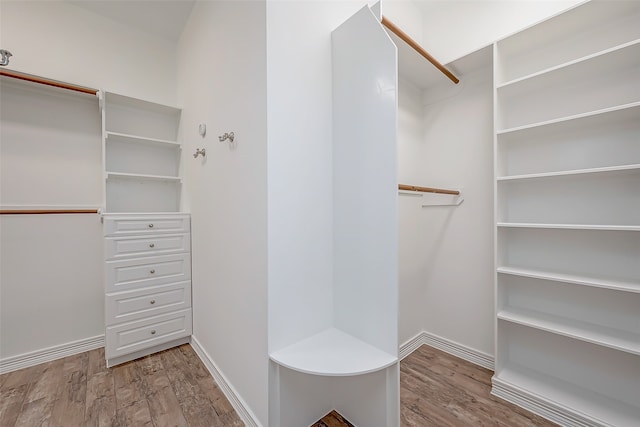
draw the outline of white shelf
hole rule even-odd
[[[584,417],[590,419],[594,425],[637,426],[640,408],[611,398],[605,395],[583,388],[536,370],[529,369],[510,361],[495,375],[492,381],[501,387],[513,390],[523,390],[536,396],[538,400],[549,402],[553,405],[570,408],[579,413]]]
[[[567,122],[587,119],[607,114],[620,112],[624,114],[627,110],[631,110],[640,107],[640,102],[634,102],[625,104],[578,114],[530,124],[515,127],[497,131],[496,133],[498,136],[517,132],[521,132],[538,128],[561,124]]]
[[[637,57],[640,57],[640,42],[637,41],[605,54],[594,57],[587,61],[583,61],[523,80],[495,89],[499,100],[497,107],[497,117],[498,129],[507,129],[571,116],[614,107],[639,101],[640,80],[637,79]]]
[[[169,116],[179,117],[181,113],[180,109],[175,107],[157,103],[117,94],[112,92],[106,92],[105,97],[106,103],[114,105],[138,110],[142,110]]]
[[[632,225],[604,225],[582,224],[556,224],[534,223],[524,223],[502,222],[498,222],[496,227],[503,228],[525,228],[548,229],[557,229],[580,230],[591,230],[614,231],[640,231],[640,226]]]
[[[640,37],[640,28],[637,23],[640,6],[637,1],[617,2],[615,7],[608,1],[589,1],[570,10],[497,42],[501,69],[497,76],[499,82],[505,82],[526,75],[600,51],[610,48]]]
[[[592,54],[570,61],[536,72],[511,80],[496,86],[496,89],[500,89],[517,84],[549,74],[574,66],[578,66],[582,63],[602,59],[609,55],[615,55],[626,49],[631,49],[630,53],[627,54],[633,58],[637,57],[637,52],[633,52],[633,48],[637,51],[640,46],[640,40],[635,40],[630,42],[626,43]]]
[[[511,322],[584,341],[637,355],[640,355],[640,334],[636,334],[621,330],[590,323],[567,318],[537,311],[513,307],[508,307],[497,313],[498,319]]]
[[[497,268],[497,273],[531,278],[545,280],[602,288],[628,292],[640,293],[640,282],[636,283],[628,281],[618,280],[614,279],[600,278],[553,272],[513,267],[502,266]]]
[[[534,179],[558,177],[592,174],[624,172],[640,172],[640,164],[631,164],[633,165],[616,166],[584,169],[541,173],[516,175],[496,177],[496,181],[500,181],[527,180]]]
[[[173,146],[177,148],[181,148],[181,144],[179,142],[167,140],[145,137],[134,135],[115,132],[106,132],[106,138],[108,142],[110,138],[116,138],[121,141],[124,140],[131,143],[145,143],[154,145],[158,145]]]
[[[287,368],[307,374],[329,376],[349,376],[365,374],[385,369],[397,362],[398,358],[335,328],[329,328],[315,335],[275,352],[270,355],[271,360]]]
[[[115,178],[118,179],[146,180],[174,182],[179,183],[181,182],[181,177],[169,176],[154,175],[142,174],[124,173],[114,172],[106,172],[107,179]]]

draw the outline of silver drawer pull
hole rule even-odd
[[[155,273],[155,269],[151,269],[150,272],[150,274],[154,274]]]
[[[155,335],[156,334],[156,330],[151,330],[151,335]]]
[[[154,243],[150,243],[149,246],[150,248],[154,248],[155,246],[155,244]]]
[[[150,300],[150,304],[152,305],[155,304],[156,301],[154,300]]]
[[[153,225],[155,224],[152,223],[148,224],[149,229],[150,228],[153,228],[155,226]]]

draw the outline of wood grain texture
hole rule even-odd
[[[191,346],[185,345],[111,368],[106,368],[102,348],[0,376],[0,427],[26,426],[155,427],[183,426],[188,427],[240,427],[244,425]],[[515,426],[553,426],[554,424],[515,406],[490,395],[490,379],[493,372],[427,346],[422,346],[401,362],[401,423],[402,427]],[[354,427],[349,422],[333,410],[311,427]]]
[[[514,405],[492,396],[490,392],[492,371],[478,366],[436,349],[423,345],[401,362],[401,422],[403,426],[458,426],[462,425],[475,426],[485,425],[496,426],[554,426],[555,424]]]
[[[556,425],[523,409],[490,395],[492,371],[483,368],[436,349],[423,345],[400,363],[401,426],[406,427],[502,426],[507,427],[555,426]],[[348,427],[352,425],[334,411],[315,423],[312,427]]]
[[[340,414],[334,410],[330,412],[330,413],[326,415],[320,420],[312,425],[311,427],[355,427]]]
[[[240,427],[244,425],[191,347],[188,344],[107,369],[104,360],[104,349],[98,349],[0,376],[0,427],[24,426],[29,427],[43,426],[86,427]]]

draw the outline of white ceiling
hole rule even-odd
[[[123,24],[135,27],[142,31],[173,41],[177,41],[188,19],[194,4],[196,0],[66,0],[70,3]]]

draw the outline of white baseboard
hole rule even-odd
[[[545,418],[562,426],[571,427],[583,427],[602,426],[606,424],[601,421],[587,416],[587,415],[579,413],[572,409],[559,404],[527,391],[508,382],[502,380],[494,376],[492,379],[492,387],[491,394],[523,408],[533,413]]]
[[[399,355],[400,359],[403,359],[424,344],[430,346],[448,353],[472,363],[490,370],[494,372],[494,359],[491,355],[484,353],[448,339],[423,331],[400,346]]]
[[[0,374],[2,374],[48,362],[69,356],[103,347],[104,347],[104,335],[100,335],[94,337],[83,339],[19,355],[6,358],[0,360]]]
[[[255,414],[251,411],[246,403],[235,390],[215,364],[208,353],[203,348],[195,336],[191,336],[191,344],[193,348],[213,377],[216,383],[230,402],[240,418],[247,427],[262,427]]]

